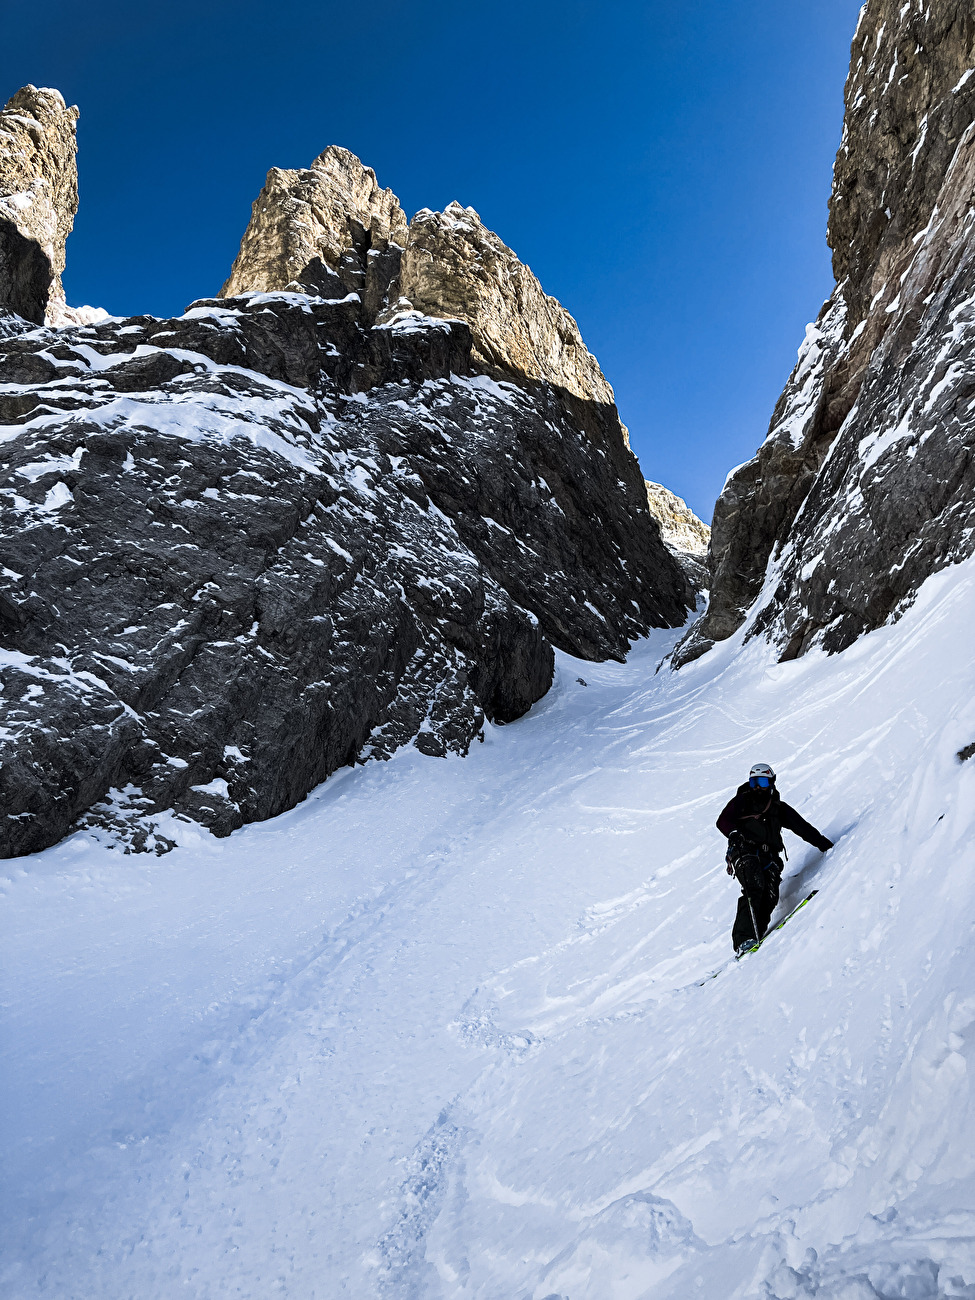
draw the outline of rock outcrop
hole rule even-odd
[[[648,514],[644,484],[611,408],[565,396],[551,385],[500,382],[477,371],[468,325],[411,314],[388,325],[364,326],[359,301],[280,292],[201,301],[176,320],[136,318],[56,331],[8,325],[0,334],[0,421],[8,427],[0,461],[0,673],[2,692],[0,856],[40,850],[77,825],[105,829],[128,847],[164,851],[172,841],[173,816],[205,824],[219,834],[290,807],[338,767],[413,743],[426,754],[464,753],[486,724],[511,722],[546,692],[552,677],[553,645],[586,659],[620,658],[649,627],[682,623],[690,590]]]
[[[755,458],[732,473],[715,507],[710,548],[711,596],[707,611],[674,658],[685,663],[746,624],[746,635],[765,634],[776,642],[784,659],[800,655],[817,643],[835,652],[902,611],[931,572],[971,554],[975,544],[975,209],[975,13],[959,0],[869,0],[859,19],[846,95],[845,127],[834,173],[829,232],[838,284],[800,351],[798,363],[774,412],[768,437]]]
[[[35,323],[59,324],[67,317],[61,275],[65,265],[65,242],[71,231],[78,204],[76,157],[76,123],[79,115],[76,107],[68,108],[59,91],[28,85],[15,94],[0,113],[0,307]]]
[[[375,174],[348,151],[331,145],[303,172],[272,168],[256,202],[236,262],[220,296],[253,291],[302,290],[336,298],[352,291],[360,295],[364,323],[392,323],[416,312],[423,316],[465,321],[473,332],[472,362],[492,374],[549,383],[584,401],[613,406],[613,392],[568,312],[544,291],[535,276],[498,237],[484,226],[475,210],[452,202],[442,214],[423,208],[408,225],[394,193],[379,187]]]
[[[365,167],[350,151],[330,145],[305,171],[272,168],[256,201],[230,276],[220,292],[224,298],[251,291],[297,290],[338,298],[352,292],[360,294],[365,319],[372,323],[385,304],[391,282],[398,276],[402,249],[406,242],[407,221],[398,201],[390,190],[380,188],[373,170]]]
[[[650,511],[659,524],[664,543],[673,550],[703,557],[707,552],[711,530],[697,517],[684,500],[660,484],[647,481],[646,487]]]
[[[332,146],[304,173],[271,169],[222,297],[198,301],[176,320],[71,318],[58,331],[0,319],[0,423],[7,427],[0,460],[0,677],[2,688],[0,857],[42,849],[75,826],[103,827],[129,848],[165,851],[177,817],[221,833],[290,808],[338,767],[414,744],[426,754],[464,753],[486,724],[516,720],[548,690],[556,647],[586,659],[620,658],[650,627],[682,624],[693,592],[649,513],[645,485],[604,380],[567,315],[470,212],[440,225],[421,213],[422,249],[443,249],[443,293],[470,290],[470,323],[447,301],[432,315],[403,300],[412,235],[397,201],[352,154]],[[482,248],[478,285],[469,255]]]
[[[692,588],[699,592],[706,590],[709,582],[709,574],[706,562],[710,530],[690,509],[682,499],[661,485],[647,481],[646,485],[649,509],[659,526],[663,542],[678,562]]]

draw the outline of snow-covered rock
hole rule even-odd
[[[302,173],[271,169],[221,297],[198,301],[176,320],[110,318],[94,309],[61,309],[57,334],[7,315],[0,333],[0,530],[3,536],[0,625],[4,638],[0,856],[36,851],[76,823],[110,826],[130,848],[168,848],[157,819],[170,809],[223,833],[292,806],[339,767],[414,742],[425,754],[464,753],[486,723],[518,718],[549,689],[554,646],[588,659],[619,658],[651,627],[681,624],[692,589],[651,522],[642,478],[606,383],[568,316],[506,248],[467,213],[463,230],[495,253],[480,300],[451,260],[454,236],[423,254],[442,261],[454,290],[471,294],[473,324],[485,332],[483,301],[504,302],[498,327],[536,343],[535,363],[515,352],[490,365],[466,321],[402,298],[400,270],[409,235],[399,202],[351,152],[332,146]],[[583,357],[589,380],[574,383],[566,357]]]
[[[928,575],[971,554],[975,544],[975,230],[975,25],[969,5],[950,0],[922,4],[872,0],[865,6],[854,42],[843,138],[836,162],[829,232],[838,284],[800,350],[798,362],[774,413],[768,437],[755,458],[732,473],[715,507],[710,550],[711,594],[707,612],[676,654],[677,663],[692,659],[748,621],[751,632],[771,637],[785,659],[801,655],[816,642],[835,652],[904,610]]]
[[[221,833],[289,808],[338,767],[413,742],[426,753],[464,752],[488,721],[509,723],[550,687],[553,645],[588,659],[620,658],[649,627],[681,624],[690,590],[650,520],[640,468],[625,444],[614,409],[567,398],[551,385],[500,383],[474,368],[467,325],[410,314],[388,325],[363,327],[357,295],[331,301],[292,292],[196,302],[177,320],[111,319],[87,328],[11,329],[0,342],[0,530],[3,542],[0,617],[3,632],[0,854],[34,852],[62,836],[77,819],[120,828],[129,847],[164,849],[173,837],[157,834],[159,814],[170,808]]]

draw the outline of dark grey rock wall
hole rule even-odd
[[[464,753],[488,720],[504,724],[522,715],[551,684],[554,645],[587,659],[620,658],[649,627],[680,624],[691,594],[648,514],[642,474],[623,440],[615,411],[543,384],[507,383],[470,372],[470,333],[465,324],[410,315],[389,327],[364,327],[359,304],[284,293],[200,302],[175,321],[137,318],[57,331],[8,325],[0,340],[0,675],[2,686],[0,855],[42,849],[77,824],[112,825],[133,847],[166,848],[163,810],[204,823],[219,834],[290,807],[339,766],[414,742],[426,754]]]

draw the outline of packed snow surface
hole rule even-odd
[[[653,672],[676,634],[656,634],[621,665],[561,660],[554,690],[519,723],[490,731],[469,759],[427,759],[412,750],[335,776],[292,812],[219,841],[184,824],[181,846],[166,856],[124,856],[83,833],[38,856],[5,863],[2,1296],[113,1300],[227,1297],[378,1300],[631,1300],[975,1297],[975,838],[975,763],[955,756],[975,739],[975,562],[930,578],[911,612],[838,655],[775,665],[764,643],[729,641],[679,673]],[[826,856],[792,838],[780,915],[813,887],[819,895],[756,953],[735,963],[729,941],[737,890],[725,874],[715,815],[755,760],[773,764],[785,796],[837,844]]]

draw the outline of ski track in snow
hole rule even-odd
[[[866,636],[841,656],[774,664],[765,645],[733,639],[677,674],[653,671],[678,634],[656,633],[621,666],[560,659],[555,688],[524,720],[489,732],[469,759],[426,760],[414,751],[336,775],[292,812],[219,841],[202,834],[161,858],[113,853],[84,834],[4,868],[2,1296],[165,1300],[175,1296],[379,1300],[652,1300],[975,1298],[975,1136],[969,1074],[975,1066],[975,761],[959,763],[955,752],[975,740],[975,561],[935,576],[902,622]],[[815,886],[819,895],[757,953],[735,964],[728,937],[737,899],[713,820],[751,762],[773,764],[785,796],[838,845],[825,857],[791,836],[779,917]]]

